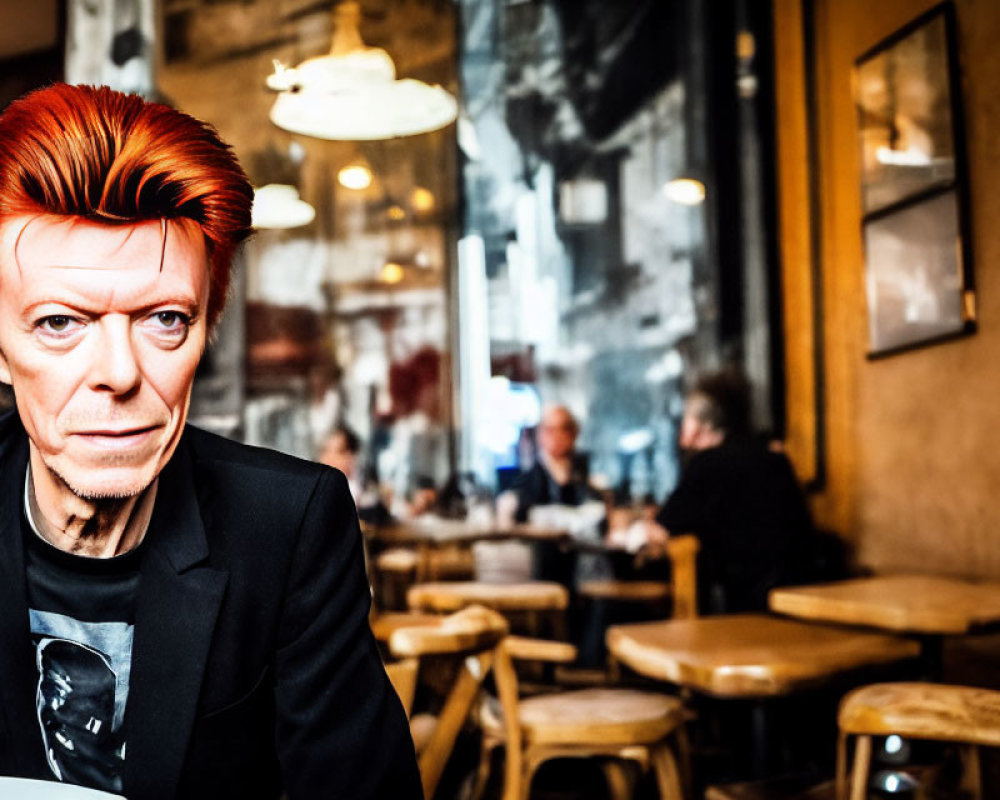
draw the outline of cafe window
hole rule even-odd
[[[460,342],[464,349],[462,455],[485,481],[532,458],[524,437],[545,403],[567,404],[582,420],[581,445],[588,455],[591,477],[626,500],[661,499],[675,482],[678,466],[675,444],[685,374],[731,361],[744,362],[753,322],[768,326],[767,303],[745,303],[746,292],[766,277],[746,274],[753,266],[765,270],[759,248],[761,220],[746,213],[761,206],[759,178],[738,180],[747,158],[739,148],[760,142],[741,99],[738,69],[750,75],[753,66],[735,52],[736,28],[747,16],[735,3],[710,21],[697,3],[563,1],[504,3],[463,0],[458,61],[466,115],[459,128],[466,202],[457,280],[466,302],[459,306]],[[772,384],[770,354],[765,353],[755,381],[759,389]],[[709,53],[729,46],[722,67],[713,66]],[[765,406],[760,420],[770,427],[774,420]],[[750,107],[758,100],[747,90]]]
[[[494,489],[533,457],[531,431],[545,403],[564,403],[580,416],[590,475],[626,500],[664,497],[677,476],[676,435],[685,376],[732,361],[747,367],[758,393],[759,421],[781,433],[775,328],[776,292],[769,229],[767,108],[768,21],[754,4],[736,0],[711,18],[698,2],[662,3],[649,0],[363,0],[359,3],[244,0],[163,0],[156,88],[165,100],[214,124],[237,151],[258,190],[258,211],[280,209],[243,250],[234,299],[200,375],[191,412],[195,421],[245,440],[313,458],[333,425],[344,421],[362,435],[367,472],[398,496],[461,472]],[[400,79],[418,81],[458,99],[457,119],[427,132],[366,138],[355,129],[384,115],[385,106],[334,120],[276,124],[283,71],[328,52],[349,7],[356,9],[356,38],[366,47],[384,49]],[[313,124],[342,126],[334,139],[316,135]]]

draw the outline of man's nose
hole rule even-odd
[[[95,349],[91,365],[91,386],[100,391],[107,391],[117,395],[126,395],[139,385],[141,375],[132,338],[131,322],[126,316],[120,317],[104,317],[97,325]]]

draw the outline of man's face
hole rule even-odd
[[[208,265],[203,237],[193,223],[169,222],[164,248],[163,228],[158,220],[125,226],[104,225],[73,218],[40,216],[11,218],[0,227],[0,379],[13,385],[19,413],[32,443],[32,464],[40,462],[76,495],[88,499],[132,496],[144,490],[170,459],[183,429],[194,374],[206,341],[205,314],[208,296]]]
[[[350,451],[344,433],[336,432],[328,438],[319,459],[320,462],[336,468],[349,477],[353,476],[356,463],[356,454]]]
[[[539,426],[538,437],[539,446],[546,455],[554,459],[564,459],[573,454],[577,432],[574,421],[567,411],[561,408],[554,408],[544,414]]]
[[[681,449],[694,452],[720,446],[725,435],[703,420],[708,400],[703,396],[696,393],[689,396],[685,402],[685,406],[678,443]]]

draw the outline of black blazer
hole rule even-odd
[[[244,446],[189,427],[162,475],[140,566],[129,695],[124,722],[126,738],[124,793],[130,800],[276,798],[284,788],[291,800],[417,798],[422,796],[407,720],[383,670],[367,621],[370,601],[355,510],[343,475],[335,470],[265,450]],[[50,780],[35,708],[36,671],[28,623],[21,521],[28,440],[16,414],[0,416],[0,774]]]

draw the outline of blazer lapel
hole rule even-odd
[[[7,729],[7,747],[0,745],[0,764],[19,775],[31,777],[51,777],[44,756],[44,749],[35,706],[36,688],[38,680],[29,628],[22,523],[24,483],[27,465],[27,437],[18,424],[8,437],[0,454],[0,610],[0,705],[3,721]]]
[[[207,565],[208,547],[194,482],[192,461],[183,438],[177,452],[161,475],[141,568],[136,610],[129,697],[126,709],[126,746],[124,794],[153,798],[174,797],[194,721],[203,675],[228,574]]]

